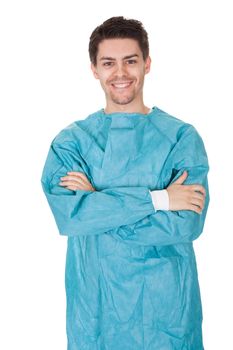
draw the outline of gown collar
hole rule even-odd
[[[137,117],[147,117],[153,113],[156,108],[156,106],[154,106],[150,109],[149,113],[146,114],[133,112],[133,113],[120,112],[106,113],[105,114],[104,108],[100,109],[99,113],[100,112],[102,116],[109,117],[114,117],[114,116],[118,117],[122,116]]]

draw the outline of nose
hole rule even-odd
[[[114,73],[116,73],[114,74],[121,77],[125,75],[126,75],[127,71],[126,66],[125,67],[124,63],[118,63],[117,65],[116,63],[116,68]]]

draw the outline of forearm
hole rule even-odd
[[[122,187],[106,189],[101,191],[77,191],[75,195],[58,195],[47,192],[44,185],[44,190],[49,204],[57,224],[60,234],[65,235],[94,235],[106,232],[120,226],[133,224],[138,221],[155,212],[148,189],[145,187]]]
[[[202,184],[206,191],[205,205],[200,215],[190,210],[168,211],[160,210],[153,213],[133,224],[119,227],[111,232],[116,238],[122,240],[127,243],[146,245],[168,245],[180,243],[187,243],[197,239],[203,230],[205,220],[209,203],[209,193],[207,177],[208,168],[203,168],[200,171],[199,183]]]

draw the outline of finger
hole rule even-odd
[[[59,178],[63,180],[75,179],[79,179],[79,177],[74,175],[73,176],[69,175],[65,175],[67,176],[63,176]]]
[[[201,185],[197,184],[193,184],[192,187],[192,188],[194,191],[202,193],[205,197],[206,196],[206,192],[205,188]]]
[[[84,173],[80,172],[67,172],[67,174],[76,176],[77,177],[82,179],[84,183],[88,184],[90,183],[87,177]]]
[[[65,186],[63,187],[72,186],[76,186],[76,188],[79,184],[77,182],[71,181],[63,181],[58,184],[61,186]]]
[[[84,184],[83,186],[83,184],[71,181],[62,181],[64,182],[60,182],[59,185],[63,187],[75,190],[88,190]]]
[[[64,188],[74,191],[82,190],[83,189],[76,187],[78,186],[68,186]]]
[[[196,212],[197,214],[201,214],[202,213],[202,209],[199,207],[195,205],[190,205],[189,208],[189,210]]]
[[[70,189],[74,191],[80,191],[78,190],[82,191],[86,191],[88,190],[79,186],[67,186],[66,188]]]
[[[175,181],[172,183],[178,184],[182,184],[184,182],[188,175],[187,171],[184,171],[182,175]]]
[[[204,205],[204,201],[200,199],[192,199],[191,203],[198,206],[202,209],[203,209]]]
[[[67,174],[72,175],[74,175],[82,177],[83,179],[87,179],[86,175],[84,173],[80,172],[67,172]]]
[[[74,176],[66,176],[59,178],[63,181],[74,181],[78,183],[83,182],[83,181],[80,177]]]
[[[202,200],[205,200],[205,195],[204,197],[203,193],[200,193],[196,191],[194,191],[192,195],[193,198],[198,198]]]
[[[205,196],[206,195],[206,191],[204,187],[202,185],[196,184],[185,184],[187,185],[182,185],[183,188],[187,188],[185,189],[188,190],[188,191],[198,193]]]
[[[192,210],[198,214],[200,215],[202,213],[202,209],[197,206],[194,206]]]
[[[65,188],[69,189],[71,190],[74,191],[80,190],[76,187],[78,186],[69,186]]]

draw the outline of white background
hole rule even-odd
[[[40,184],[41,173],[50,143],[60,130],[75,120],[81,119],[104,106],[104,94],[91,73],[88,54],[89,36],[95,27],[111,16],[122,15],[142,21],[149,35],[152,70],[146,78],[144,98],[146,106],[156,106],[177,117],[193,124],[202,136],[208,153],[210,166],[209,181],[211,200],[203,234],[194,242],[196,252],[204,313],[203,330],[205,350],[223,350],[233,349],[232,329],[232,300],[233,290],[230,284],[233,272],[232,255],[232,183],[232,117],[232,78],[232,14],[229,1],[182,0],[170,1],[163,0],[150,2],[102,1],[91,2],[40,0],[16,1],[8,0],[0,4],[0,22],[1,48],[0,63],[1,169],[1,181],[0,290],[0,348],[6,350],[14,349],[35,350],[66,350],[65,315],[66,302],[64,282],[66,238],[59,236],[56,226]]]

